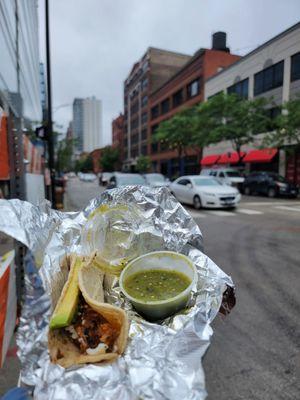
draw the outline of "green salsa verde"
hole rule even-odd
[[[176,296],[183,291],[190,285],[191,281],[186,275],[180,272],[169,270],[148,270],[137,272],[127,278],[124,282],[124,288],[128,294],[138,300],[149,301],[156,301],[165,300]]]

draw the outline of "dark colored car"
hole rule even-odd
[[[272,198],[281,195],[292,197],[297,197],[298,193],[298,188],[293,184],[289,182],[283,177],[276,173],[270,172],[254,172],[247,176],[243,185],[243,193],[246,195],[250,195],[255,193],[260,194],[266,195]]]

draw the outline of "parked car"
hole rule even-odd
[[[131,185],[146,185],[146,182],[143,176],[139,174],[135,173],[114,173],[112,177],[111,177],[107,186],[107,189],[117,188],[122,186]]]
[[[168,178],[167,178],[163,175],[159,173],[147,173],[149,174],[144,174],[144,177],[148,185],[152,187],[158,187],[169,186],[170,183]]]
[[[215,177],[218,180],[222,183],[236,187],[237,187],[241,190],[243,186],[243,183],[245,179],[239,171],[235,169],[231,168],[218,168],[214,169],[202,169],[200,175],[211,176]]]
[[[108,183],[110,179],[113,175],[113,172],[102,172],[99,177],[99,185],[106,186]]]
[[[283,177],[276,173],[272,172],[254,172],[247,176],[243,185],[243,191],[245,195],[250,195],[255,193],[260,194],[266,195],[271,198],[281,195],[293,197],[297,197],[298,193],[298,188],[293,184],[289,182]]]
[[[202,207],[213,208],[225,208],[234,207],[239,203],[241,196],[237,189],[225,184],[223,184],[213,177],[207,176],[192,175],[190,176],[183,176],[177,179],[172,183],[170,185],[170,190],[180,202],[192,205],[198,210]]]
[[[97,176],[93,173],[81,173],[79,176],[80,180],[82,181],[89,182],[93,182],[96,178],[97,180]]]

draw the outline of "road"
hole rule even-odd
[[[204,359],[208,396],[208,400],[295,400],[300,398],[300,293],[300,263],[299,259],[300,237],[300,200],[272,199],[245,196],[236,211],[218,210],[195,210],[187,207],[203,233],[205,252],[227,273],[232,276],[236,286],[237,303],[231,314],[225,318],[220,316],[213,323],[214,333],[211,345]],[[69,181],[68,196],[72,201],[72,207],[76,209],[84,207],[90,198],[101,193],[102,189],[95,183],[80,182],[76,180]]]

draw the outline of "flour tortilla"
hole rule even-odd
[[[89,305],[93,309],[103,316],[109,323],[120,332],[115,342],[112,352],[108,353],[103,349],[102,353],[95,355],[81,354],[79,349],[64,332],[62,328],[58,329],[49,330],[48,339],[48,344],[51,361],[60,365],[65,368],[75,365],[88,363],[111,362],[115,360],[124,352],[127,342],[129,325],[127,316],[124,310],[118,307],[105,303],[104,304],[103,281],[104,275],[102,271],[93,265],[92,261],[83,265],[78,274],[79,288],[85,300]],[[64,288],[66,287],[74,272],[71,268],[68,280]]]

